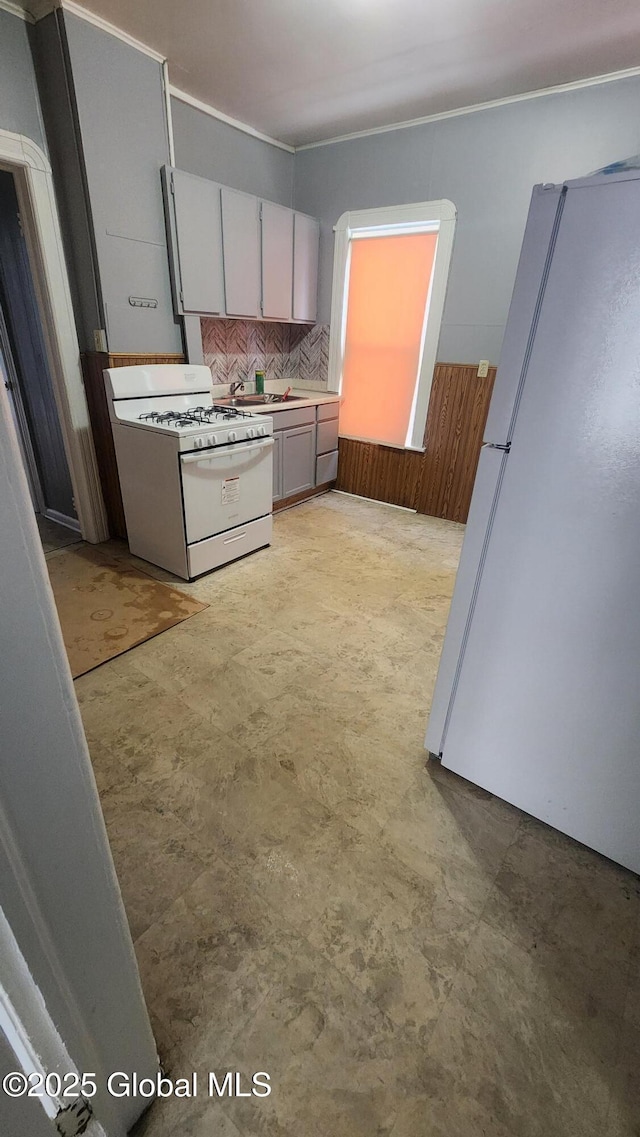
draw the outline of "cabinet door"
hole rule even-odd
[[[291,209],[264,201],[261,204],[262,299],[262,313],[265,318],[291,320],[292,313],[293,260],[294,215]]]
[[[223,252],[226,311],[228,315],[258,318],[260,314],[260,253],[259,202],[257,198],[222,186],[221,193]]]
[[[316,429],[315,424],[288,429],[282,432],[282,494],[285,498],[311,488],[315,485],[315,461]]]
[[[273,452],[273,502],[279,501],[283,497],[282,486],[282,433],[276,432],[273,436],[274,441]]]
[[[317,314],[318,261],[319,247],[319,224],[317,220],[296,212],[294,222],[294,259],[293,282],[293,320],[315,322]]]
[[[224,312],[224,295],[220,187],[204,178],[175,170],[170,175],[174,203],[178,268],[178,288],[181,310],[186,313],[219,315]]]

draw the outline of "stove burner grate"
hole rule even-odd
[[[222,420],[227,421],[239,418],[252,418],[251,413],[235,407],[224,406],[219,404],[213,404],[207,407],[197,407],[184,411],[167,411],[163,412],[153,411],[144,413],[139,416],[139,420],[151,422],[161,425],[170,425],[176,428],[209,424]]]

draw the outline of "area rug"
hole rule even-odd
[[[75,678],[183,621],[207,607],[174,587],[158,582],[131,566],[127,561],[95,546],[84,545],[59,552],[46,560],[72,673]]]

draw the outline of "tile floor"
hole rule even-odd
[[[273,547],[184,588],[211,603],[209,609],[76,681],[77,689],[150,1012],[164,1066],[172,1074],[268,1071],[274,1090],[268,1098],[169,1100],[155,1104],[136,1130],[145,1137],[446,1137],[631,1137],[640,1133],[640,903],[637,878],[433,764],[426,766],[422,740],[463,532],[458,525],[331,493],[276,517]]]
[[[40,514],[36,514],[36,520],[43,548],[45,554],[51,553],[68,546],[79,543],[81,539],[79,533]]]

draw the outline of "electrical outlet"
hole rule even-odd
[[[98,352],[106,352],[107,348],[106,333],[104,329],[94,329],[94,349]]]
[[[480,360],[479,363],[477,373],[477,377],[484,378],[488,376],[489,362],[488,360]]]

